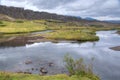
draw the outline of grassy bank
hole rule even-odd
[[[49,39],[62,40],[71,40],[84,41],[92,41],[99,40],[99,39],[96,35],[95,37],[95,32],[93,32],[89,30],[82,30],[78,29],[80,30],[58,30],[51,33],[44,34],[44,38],[45,37]]]
[[[120,27],[105,27],[101,26],[103,27],[93,26],[83,26],[82,23],[74,22],[65,22],[53,20],[35,20],[31,21],[23,20],[17,20],[12,22],[6,21],[0,21],[0,41],[1,41],[5,40],[1,38],[4,38],[18,36],[24,35],[25,36],[29,36],[26,34],[33,32],[37,32],[45,30],[53,30],[53,32],[41,34],[37,34],[33,36],[42,36],[46,38],[46,39],[61,40],[69,40],[86,41],[95,41],[100,39],[96,36],[95,32],[101,30],[107,30],[120,29]]]
[[[32,21],[19,21],[11,22],[5,21],[1,21],[0,28],[0,33],[7,34],[14,34],[27,33],[37,31],[46,30],[45,25],[39,24],[37,24]]]
[[[65,54],[64,60],[66,69],[68,70],[69,75],[65,74],[61,74],[53,75],[42,76],[42,74],[40,75],[30,74],[16,73],[4,72],[0,72],[0,80],[100,80],[98,76],[96,76],[93,72],[93,66],[91,62],[90,65],[87,65],[85,64],[83,59],[82,58],[77,60],[74,60],[68,53],[66,56]]]
[[[35,75],[25,74],[11,73],[4,72],[0,72],[0,80],[100,80],[95,76],[92,77],[94,78],[88,78],[91,76],[87,75],[89,76],[79,76],[75,75],[71,76],[72,77],[65,75],[67,74],[62,74],[50,76],[45,76]]]

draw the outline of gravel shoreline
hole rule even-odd
[[[115,46],[117,47],[111,47],[110,49],[117,51],[120,51],[120,46]],[[116,31],[118,32],[116,33],[120,35],[120,31]]]
[[[120,51],[120,46],[115,47],[109,48],[116,51]]]

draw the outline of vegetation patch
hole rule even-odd
[[[75,75],[71,76],[69,76],[65,74],[54,75],[50,76],[46,76],[34,75],[24,74],[10,73],[4,72],[0,72],[0,79],[2,80],[94,80],[89,78],[87,77],[83,77]],[[94,79],[95,80],[99,80],[98,79]]]
[[[36,24],[31,21],[24,21],[24,23],[23,23],[20,21],[16,22],[12,22],[4,21],[4,25],[7,25],[4,27],[0,27],[0,32],[6,34],[16,34],[25,33],[29,33],[35,31],[37,31],[46,30],[45,26],[41,24]]]
[[[3,24],[2,20],[1,22],[0,20],[0,24]]]
[[[5,27],[6,26],[1,20],[0,23],[0,27]]]
[[[70,75],[64,74],[51,75],[45,76],[38,75],[32,74],[15,73],[5,72],[0,72],[0,80],[100,80],[98,76],[95,75],[92,71],[92,65],[88,66],[86,66],[83,60],[84,59],[75,60],[71,57],[68,55],[66,55],[64,59],[65,63],[66,63],[66,67]]]
[[[92,59],[92,62],[88,65],[87,66],[82,58],[81,58],[77,60],[75,60],[70,56],[67,54],[66,56],[65,54],[64,61],[66,63],[66,67],[68,71],[70,76],[75,75],[81,77],[87,77],[93,80],[99,80],[99,77],[94,74],[93,71],[93,63],[92,63],[94,59]]]
[[[46,37],[51,39],[62,40],[71,40],[84,41],[92,41],[99,40],[99,38],[94,34],[96,33],[91,31],[85,30],[55,30],[57,31],[46,34]]]
[[[27,37],[28,36],[34,36],[30,34],[31,33],[36,32],[38,32],[38,34],[35,34],[35,36],[40,36],[44,37],[49,40],[49,39],[56,40],[68,40],[85,41],[96,41],[100,39],[97,37],[95,32],[101,30],[111,30],[116,29],[120,30],[120,27],[105,27],[101,25],[97,26],[96,25],[92,25],[92,27],[90,26],[85,26],[81,23],[77,22],[67,22],[56,20],[30,20],[32,21],[24,20],[18,20],[14,21],[0,21],[0,33],[2,33],[2,36],[0,34],[0,37],[9,37],[11,36],[12,38],[15,34],[15,36],[24,35],[26,34]],[[51,30],[54,32],[43,33],[45,34],[39,34],[40,31],[44,31],[45,30]],[[28,33],[30,33],[28,34],[30,35],[27,35]]]
[[[18,20],[14,22],[18,23],[24,23],[24,21],[22,20]]]

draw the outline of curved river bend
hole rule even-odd
[[[80,57],[84,58],[86,62],[90,62],[91,58],[95,58],[94,63],[93,61],[94,67],[94,72],[100,76],[102,80],[120,80],[120,51],[116,51],[109,49],[111,47],[120,46],[120,37],[118,34],[114,34],[117,32],[115,31],[98,31],[97,34],[100,38],[101,39],[97,42],[92,42],[78,43],[62,42],[58,43],[46,42],[36,43],[29,45],[26,44],[26,46],[18,47],[0,48],[0,70],[3,71],[11,71],[24,70],[28,70],[33,67],[34,68],[39,68],[43,64],[49,62],[54,62],[56,66],[59,66],[56,68],[50,69],[53,70],[55,72],[53,69],[57,70],[62,68],[63,66],[63,57],[66,53],[70,53],[74,58],[80,58]],[[31,60],[33,64],[27,65],[23,63],[27,60]],[[36,71],[32,72],[35,73],[39,73]],[[56,73],[60,73],[58,72],[56,71]],[[52,74],[52,71],[51,72]]]

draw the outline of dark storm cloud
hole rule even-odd
[[[115,18],[120,18],[120,0],[0,0],[2,1],[1,4],[13,6],[17,6],[31,9],[35,10],[53,12],[51,13],[56,13],[68,15],[72,15],[86,17],[88,16],[93,17],[106,17],[106,15],[108,19],[108,17]]]

